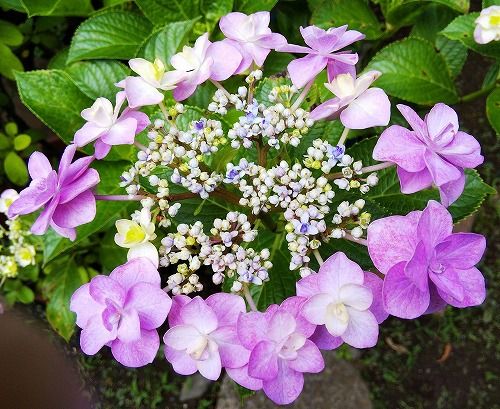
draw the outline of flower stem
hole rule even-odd
[[[346,233],[344,237],[346,239],[353,242],[367,246],[367,240],[365,239],[360,238],[356,238],[350,234],[348,233]]]
[[[341,146],[345,145],[345,142],[347,138],[348,134],[350,130],[350,129],[346,127],[344,129],[338,142],[337,141],[337,146]]]
[[[220,82],[214,80],[210,80],[212,83],[213,84],[226,95],[227,98],[229,99],[231,95],[223,86],[223,85],[219,83]]]
[[[496,83],[494,83],[489,86],[465,95],[459,98],[460,103],[461,102],[469,102],[474,100],[484,95],[489,93],[496,87]]]
[[[139,201],[147,198],[147,196],[139,195],[95,195],[96,200],[113,201]]]
[[[292,112],[299,108],[302,102],[303,102],[307,95],[312,85],[314,80],[311,80],[310,82],[305,85],[301,93],[297,98],[293,104],[290,109]]]
[[[137,141],[134,141],[134,145],[140,150],[142,151],[146,151],[148,148],[144,145]]]
[[[321,266],[324,262],[320,254],[318,249],[314,249],[313,252],[314,255],[320,266]]]
[[[360,174],[375,172],[393,166],[395,166],[395,164],[391,162],[384,162],[379,164],[361,168],[359,175]],[[331,180],[343,177],[343,173],[341,172],[331,174],[327,175],[327,179]]]
[[[258,311],[258,310],[254,301],[250,293],[248,286],[245,283],[243,286],[243,293],[246,300],[249,306],[252,311]]]
[[[163,102],[161,102],[158,104],[163,115],[166,121],[169,121],[169,116],[166,109],[165,104],[164,106]]]

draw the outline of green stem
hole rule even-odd
[[[494,84],[465,95],[459,98],[459,102],[468,102],[473,101],[480,97],[489,93],[493,90],[494,90],[497,84],[495,82]]]

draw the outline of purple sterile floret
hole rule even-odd
[[[287,299],[280,305],[271,305],[265,313],[255,312],[240,315],[237,326],[238,334],[240,341],[244,347],[251,351],[247,365],[237,368],[227,370],[228,375],[234,380],[241,385],[254,390],[262,388],[265,394],[277,404],[287,404],[292,402],[298,397],[302,390],[304,381],[303,373],[317,373],[324,369],[324,362],[320,352],[316,345],[308,339],[314,333],[315,327],[299,314],[306,299],[301,297],[292,297]]]
[[[456,112],[446,104],[438,103],[431,110],[423,120],[410,107],[403,105],[396,106],[411,126],[412,131],[397,125],[390,126],[382,133],[373,151],[373,158],[380,161],[388,161],[396,164],[402,192],[407,194],[416,192],[429,187],[433,184],[438,187],[443,205],[448,206],[456,200],[464,190],[465,182],[464,168],[474,168],[483,163],[480,145],[474,137],[459,130],[458,118]]]
[[[8,214],[10,218],[31,213],[43,207],[42,211],[31,228],[32,233],[38,235],[44,234],[50,226],[60,235],[72,240],[76,238],[76,227],[94,220],[96,212],[96,202],[92,189],[100,182],[98,171],[88,168],[94,157],[86,157],[79,159],[72,163],[76,149],[76,145],[68,145],[61,158],[58,171],[53,170],[47,157],[42,152],[34,152],[30,157],[28,163],[28,170],[32,180],[29,186],[20,192],[19,196],[8,209]]]
[[[155,266],[147,258],[135,258],[113,270],[109,276],[99,275],[93,278],[89,283],[82,286],[73,294],[70,304],[70,309],[77,314],[76,324],[81,328],[80,344],[83,352],[89,355],[94,355],[105,345],[110,346],[114,358],[123,365],[131,367],[138,367],[143,366],[153,361],[159,348],[160,342],[156,328],[162,325],[166,318],[172,303],[170,298],[160,287],[160,276]]]
[[[192,299],[183,295],[175,296],[169,318],[170,328],[164,336],[165,348],[165,357],[170,362],[177,373],[184,375],[190,375],[198,371],[207,379],[214,380],[219,378],[222,367],[231,368],[240,367],[248,362],[249,352],[241,345],[237,336],[236,323],[239,315],[246,311],[245,303],[241,297],[237,295],[224,293],[218,293],[210,296],[205,300],[198,296]]]
[[[433,312],[444,308],[446,304],[461,308],[478,305],[484,301],[486,292],[484,279],[481,273],[475,266],[480,260],[485,250],[486,242],[483,236],[472,233],[452,233],[453,223],[451,216],[444,206],[435,201],[430,201],[424,211],[414,211],[405,216],[393,216],[377,220],[368,227],[368,250],[375,265],[385,276],[383,287],[383,295],[384,307],[389,314],[403,318],[415,318],[425,313]]]

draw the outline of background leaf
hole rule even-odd
[[[409,38],[390,44],[377,53],[365,70],[380,70],[383,75],[374,83],[383,89],[389,94],[408,101],[426,105],[431,105],[437,102],[454,103],[458,99],[454,83],[443,58],[437,53],[429,42],[418,38]]]
[[[155,25],[163,25],[167,22],[173,22],[193,19],[201,15],[200,8],[201,0],[192,0],[188,1],[178,0],[135,0],[136,3],[147,18]]]
[[[4,162],[4,169],[6,174],[10,181],[19,186],[23,186],[27,184],[28,180],[28,173],[26,165],[23,159],[15,152],[11,151],[6,155]]]
[[[0,20],[0,43],[10,46],[17,46],[21,44],[23,40],[23,36],[18,27],[10,22],[4,20]]]
[[[91,0],[76,0],[78,1],[70,0],[20,0],[29,17],[36,16],[86,16],[93,11]]]
[[[4,44],[0,43],[0,75],[2,75],[9,79],[14,79],[14,71],[23,71],[23,66],[21,62],[15,54],[11,50],[11,49]]]
[[[96,15],[86,20],[78,27],[72,40],[68,56],[68,63],[86,59],[129,59],[135,56],[138,49],[147,36],[151,33],[152,28],[150,22],[144,17],[138,13],[111,10]]]
[[[491,92],[487,98],[486,103],[486,110],[487,116],[491,125],[497,134],[500,135],[500,88],[497,87]]]
[[[235,10],[248,14],[254,13],[260,11],[268,11],[272,9],[276,4],[279,0],[235,0]]]

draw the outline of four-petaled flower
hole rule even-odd
[[[465,183],[464,168],[475,168],[483,162],[480,145],[474,137],[464,132],[460,131],[456,112],[446,104],[438,103],[430,111],[423,120],[410,107],[403,105],[397,106],[413,130],[411,131],[398,125],[392,125],[382,133],[373,151],[373,158],[380,161],[388,161],[396,164],[402,192],[409,194],[430,187],[433,183],[438,187],[443,205],[448,206],[456,200],[463,191]]]
[[[392,216],[374,221],[368,228],[368,248],[371,258],[375,265],[385,276],[383,287],[383,300],[386,311],[392,315],[403,318],[415,318],[421,315],[443,309],[446,303],[461,308],[482,304],[485,298],[485,282],[481,273],[475,266],[480,260],[485,250],[486,241],[483,236],[472,233],[452,233],[453,223],[451,215],[442,205],[435,201],[430,201],[424,211],[414,211],[405,216]]]
[[[327,66],[328,81],[332,81],[335,76],[341,73],[349,73],[355,76],[355,70],[354,66],[358,60],[358,55],[349,51],[338,51],[341,49],[355,42],[364,38],[365,36],[359,32],[354,30],[347,30],[347,24],[341,27],[324,30],[315,26],[311,26],[304,28],[300,26],[300,31],[304,40],[308,47],[289,44],[278,48],[277,51],[283,52],[300,53],[308,54],[306,56],[292,61],[288,64],[288,69],[292,82],[296,87],[301,88],[312,80]]]
[[[344,342],[356,348],[365,348],[374,346],[378,338],[378,323],[382,322],[387,316],[381,305],[381,296],[382,280],[373,274],[362,270],[356,263],[347,258],[343,252],[337,252],[326,260],[321,266],[317,274],[312,274],[297,281],[297,295],[308,298],[302,309],[302,315],[310,322],[318,326],[312,339],[321,349],[334,349]]]
[[[30,231],[36,235],[43,235],[50,226],[61,236],[74,240],[76,236],[76,226],[88,223],[94,219],[96,212],[96,201],[92,190],[100,182],[98,171],[89,167],[93,157],[85,157],[72,162],[77,147],[74,144],[67,146],[61,158],[58,171],[53,170],[47,157],[42,152],[34,152],[30,157],[28,163],[28,170],[32,180],[29,186],[20,192],[19,196],[9,207],[7,213],[10,218],[21,215],[32,213],[42,207],[45,207],[32,226]]]
[[[265,313],[255,312],[240,315],[237,326],[239,339],[243,346],[251,351],[247,365],[237,368],[227,370],[228,375],[238,383],[250,389],[256,390],[262,388],[265,394],[277,404],[288,404],[295,400],[302,391],[304,380],[303,373],[317,373],[323,370],[324,362],[318,347],[309,338],[313,333],[316,327],[299,314],[305,299],[301,297],[290,297],[280,305],[271,305]]]
[[[159,348],[160,340],[156,329],[163,324],[169,312],[172,302],[169,296],[160,287],[160,276],[156,268],[147,258],[136,258],[114,269],[109,276],[98,275],[78,289],[71,298],[70,309],[77,314],[76,324],[81,328],[80,343],[83,352],[89,355],[94,355],[105,345],[110,346],[114,358],[119,362],[128,367],[140,367],[153,361]]]
[[[112,145],[133,144],[135,140],[135,136],[149,125],[150,122],[148,116],[144,113],[127,108],[120,114],[121,108],[125,100],[125,92],[121,91],[116,94],[116,101],[114,109],[112,104],[107,98],[101,97],[97,98],[91,107],[85,109],[81,112],[81,116],[87,121],[84,126],[77,131],[74,136],[74,142],[78,147],[82,147],[90,143],[95,141],[95,151],[94,156],[98,159],[104,158],[109,152]]]
[[[277,33],[273,33],[269,27],[270,19],[270,12],[264,11],[248,15],[238,12],[229,13],[221,18],[219,25],[222,32],[226,37],[224,41],[236,47],[242,56],[241,62],[235,72],[235,74],[241,73],[249,69],[253,61],[258,67],[262,66],[271,49],[275,49],[286,44],[287,42],[285,37]]]
[[[364,129],[376,126],[385,126],[389,123],[391,103],[383,90],[379,88],[369,88],[372,83],[382,74],[377,71],[369,71],[357,78],[349,73],[339,74],[330,83],[326,83],[325,87],[335,94],[335,98],[329,100],[321,104],[311,112],[310,117],[315,120],[326,119],[334,119],[339,118],[344,126],[351,129]]]
[[[477,43],[482,44],[486,44],[492,41],[500,41],[500,5],[493,5],[482,10],[479,17],[475,20],[476,26],[474,32],[474,39]]]
[[[237,295],[224,293],[218,293],[210,296],[205,300],[198,296],[192,299],[183,295],[174,296],[172,310],[169,315],[170,328],[164,336],[166,359],[170,362],[177,373],[184,375],[190,375],[198,371],[207,379],[214,380],[219,378],[222,367],[235,368],[244,365],[248,360],[249,353],[239,342],[236,330],[236,323],[240,314],[246,312],[245,303],[241,297]]]

